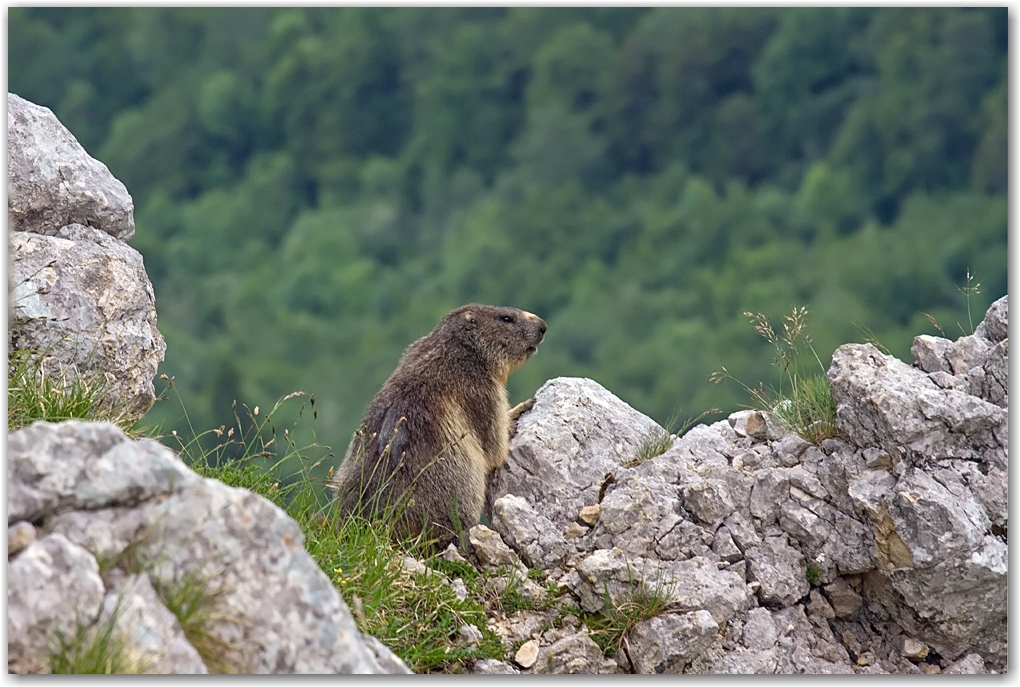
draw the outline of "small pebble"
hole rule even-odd
[[[36,537],[35,528],[31,523],[24,521],[20,521],[8,527],[8,556],[11,556],[25,548],[34,541]]]
[[[925,659],[929,652],[929,648],[925,643],[913,638],[908,637],[903,640],[902,653],[905,657],[913,661],[920,661]]]
[[[530,640],[522,644],[517,651],[514,658],[515,662],[523,668],[530,668],[536,663],[539,650],[539,644],[534,640]]]
[[[590,526],[594,526],[598,522],[600,514],[600,505],[596,504],[582,507],[579,514],[579,517],[581,521]]]

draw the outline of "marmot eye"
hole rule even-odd
[[[508,315],[502,315],[500,318],[503,322],[512,323],[514,322],[514,318],[512,316]]]

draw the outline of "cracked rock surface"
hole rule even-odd
[[[139,419],[155,400],[153,381],[166,350],[165,340],[156,327],[155,297],[140,254],[124,242],[134,234],[133,202],[126,189],[101,162],[91,158],[49,110],[8,93],[8,164],[9,349],[28,349],[42,356],[44,370],[50,376],[98,374],[106,381],[106,402],[123,406],[127,412]]]
[[[770,414],[743,410],[713,424],[697,426],[657,456],[642,456],[642,442],[662,429],[589,379],[552,379],[536,392],[534,408],[520,418],[507,464],[492,475],[488,496],[492,526],[529,566],[544,569],[581,613],[595,614],[653,591],[665,599],[664,611],[634,625],[608,665],[597,666],[580,652],[572,663],[605,672],[800,673],[871,673],[1004,672],[1006,668],[1008,449],[1008,299],[1004,297],[992,305],[975,334],[953,341],[924,336],[914,340],[914,366],[884,355],[870,345],[847,344],[836,350],[828,375],[837,410],[839,436],[814,445],[787,431]],[[535,633],[539,659],[535,668],[515,667],[521,672],[543,672],[542,659],[563,638]]]
[[[12,93],[8,93],[8,217],[11,230],[53,235],[64,226],[78,224],[93,226],[118,239],[127,240],[134,235],[133,202],[125,186],[113,176],[105,164],[91,157],[49,109],[32,103]]]
[[[362,636],[340,594],[303,547],[303,536],[296,522],[265,498],[194,474],[171,450],[152,440],[131,441],[114,424],[74,421],[55,423],[39,422],[8,435],[9,529],[34,529],[30,542],[8,557],[8,606],[9,668],[13,673],[46,670],[46,644],[57,629],[67,634],[78,620],[88,625],[107,619],[119,603],[116,623],[128,639],[130,652],[145,658],[151,672],[205,673],[208,668],[154,590],[197,575],[207,580],[220,619],[211,630],[225,650],[218,658],[241,673],[408,673],[404,664],[383,646]],[[128,555],[144,572],[125,576],[116,563]]]

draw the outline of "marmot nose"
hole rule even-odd
[[[540,334],[544,339],[544,334],[545,334],[547,330],[547,326],[545,321],[540,319],[539,320],[539,330]]]

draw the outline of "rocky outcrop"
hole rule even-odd
[[[676,438],[591,380],[554,378],[537,391],[533,409],[520,418],[507,463],[493,474],[486,497],[490,529],[480,524],[467,534],[469,561],[493,573],[487,592],[497,596],[511,588],[529,609],[489,620],[514,661],[478,660],[477,673],[1004,673],[1007,658],[1008,396],[1008,299],[994,303],[973,334],[953,341],[926,335],[914,339],[912,367],[867,345],[848,344],[835,351],[829,374],[840,436],[812,446],[767,413],[745,410]],[[172,451],[151,440],[132,441],[113,425],[73,421],[24,427],[8,438],[8,651],[10,672],[47,672],[56,639],[112,631],[132,664],[149,672],[339,673],[408,671],[378,640],[360,635],[342,597],[304,549],[300,527],[275,505],[256,495],[196,476]],[[53,373],[100,372],[109,381],[109,396],[139,416],[154,399],[152,380],[165,349],[141,257],[123,242],[134,233],[131,197],[102,164],[90,158],[50,112],[9,94],[9,207],[12,307],[9,346],[37,350]],[[181,588],[198,594],[208,606],[199,627],[173,602]],[[481,641],[479,629],[465,624],[456,632],[465,646]],[[590,620],[614,617],[619,637]],[[469,593],[463,579],[448,580],[460,600]],[[553,602],[528,567],[560,593]],[[452,546],[442,557],[462,565],[466,559]],[[408,557],[404,569],[426,569]]]
[[[120,240],[129,240],[134,233],[133,201],[124,185],[113,176],[105,164],[91,157],[49,109],[29,102],[14,94],[8,92],[8,216],[10,230],[54,235],[64,226],[79,224],[95,227]]]
[[[101,373],[106,380],[110,403],[122,403],[139,418],[155,399],[153,380],[166,349],[163,337],[157,329],[153,290],[144,269],[141,255],[126,244],[92,227],[74,224],[60,228],[53,236],[25,233],[10,233],[9,252],[15,285],[12,295],[14,322],[10,332],[9,349],[26,348],[41,352],[47,372],[56,375],[69,369],[75,373]]]
[[[114,654],[125,662],[121,669],[154,673],[408,673],[407,666],[374,638],[362,636],[337,589],[303,548],[303,536],[297,523],[265,498],[195,475],[171,450],[152,440],[131,441],[113,424],[70,421],[57,424],[38,422],[8,436],[8,659],[10,672],[50,672],[57,645],[115,636]],[[49,111],[8,94],[10,311],[9,349],[33,350],[44,374],[105,379],[105,402],[139,418],[155,399],[153,380],[166,349],[156,326],[154,295],[140,254],[123,242],[134,234],[132,198],[103,164],[91,158]]]
[[[9,548],[8,603],[9,669],[14,672],[47,671],[49,650],[58,631],[69,637],[78,626],[97,632],[110,621],[130,652],[151,672],[332,673],[408,672],[402,662],[377,642],[362,637],[337,589],[303,548],[303,536],[296,522],[265,498],[195,475],[171,450],[152,440],[131,441],[113,424],[70,421],[57,424],[38,422],[8,436],[8,496]],[[209,619],[198,643],[167,605],[168,592],[185,584],[209,603]]]
[[[918,366],[909,366],[868,346],[843,345],[834,355],[830,375],[840,430],[861,455],[870,455],[878,465],[847,485],[862,518],[874,531],[880,562],[864,579],[871,600],[880,604],[907,633],[925,642],[945,658],[955,659],[974,649],[996,668],[1005,665],[1008,553],[1006,541],[1008,465],[1007,353],[1008,295],[991,306],[975,333],[952,342],[928,336],[916,337],[913,347]]]
[[[131,195],[103,164],[90,157],[50,111],[8,93],[8,109],[10,309],[9,349],[29,349],[42,359],[45,373],[55,377],[68,374],[101,375],[105,382],[107,404],[123,407],[129,414],[140,418],[155,399],[153,382],[167,346],[157,328],[153,289],[144,269],[142,255],[123,242],[135,233]]]
[[[745,410],[717,423],[695,427],[657,456],[643,455],[643,444],[663,430],[589,379],[554,379],[539,389],[533,409],[520,418],[507,465],[494,473],[488,492],[492,526],[528,566],[544,569],[579,613],[598,613],[652,596],[662,601],[659,612],[633,626],[601,672],[808,673],[911,673],[1004,671],[1006,667],[1007,515],[1007,299],[993,305],[974,335],[954,341],[919,336],[914,347],[919,362],[911,367],[866,345],[848,344],[835,352],[829,374],[841,436],[816,446],[782,429],[775,417]],[[547,653],[558,636],[532,633],[526,657]],[[547,672],[545,663],[528,659],[512,668],[519,672]],[[507,642],[517,640],[510,622]]]

